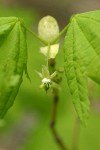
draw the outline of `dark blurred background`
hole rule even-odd
[[[68,24],[68,21],[71,15],[76,13],[89,11],[93,10],[100,9],[100,1],[98,0],[61,0],[63,1],[59,0],[40,0],[42,1],[38,0],[2,0],[2,4],[3,4],[8,7],[19,7],[19,6],[24,8],[28,8],[32,10],[36,10],[39,14],[40,17],[42,17],[46,15],[51,15],[55,17],[58,21],[58,22],[64,26],[64,24],[65,26],[67,22]]]
[[[21,86],[17,97],[12,108],[8,112],[4,119],[0,121],[0,150],[58,150],[59,148],[55,143],[52,136],[49,126],[52,104],[52,97],[45,94],[39,87],[41,83],[41,79],[37,75],[34,70],[41,71],[42,64],[45,64],[46,62],[45,58],[39,53],[39,49],[42,44],[29,33],[27,33],[28,55],[28,70],[31,80],[31,84],[28,80],[24,74],[24,80]],[[56,121],[57,121],[56,127],[61,136],[63,140],[70,149],[71,150],[72,144],[72,138],[78,138],[77,146],[78,146],[77,150],[100,150],[100,141],[99,143],[100,135],[100,87],[95,83],[89,80],[89,89],[90,93],[91,105],[90,115],[87,128],[81,127],[78,123],[76,130],[79,130],[79,138],[77,134],[73,134],[73,132],[77,116],[72,103],[65,77],[63,75],[63,81],[61,85],[60,100],[58,106],[58,112]],[[60,26],[60,29],[67,25],[72,14],[79,13],[99,9],[100,9],[100,0],[40,0],[0,0],[0,17],[5,16],[15,16],[19,17],[23,19],[27,27],[37,32],[38,23],[41,18],[46,15],[51,15],[56,18]],[[57,67],[63,67],[63,54],[62,50],[63,46],[63,42],[61,42],[60,50],[57,56]]]

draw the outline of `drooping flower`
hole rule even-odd
[[[56,76],[57,75],[57,71],[56,71],[52,74],[50,75],[48,68],[46,66],[42,66],[42,73],[38,72],[37,73],[42,79],[42,83],[40,87],[45,89],[46,91],[46,93],[49,89],[50,88],[55,84],[56,84],[53,80]]]

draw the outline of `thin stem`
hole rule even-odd
[[[47,69],[49,67],[48,63],[50,52],[50,46],[52,45],[48,44],[48,48],[47,55]]]
[[[48,58],[48,66],[50,74],[54,73],[56,70],[55,68],[56,62],[54,58],[50,58],[49,60]]]
[[[74,129],[73,129],[72,142],[72,150],[78,150],[79,137],[80,129],[80,123],[78,117],[75,121]]]
[[[51,118],[50,127],[53,135],[56,142],[59,146],[61,149],[62,150],[68,150],[68,148],[66,148],[63,142],[57,132],[55,128],[56,118],[57,111],[57,107],[59,99],[59,90],[54,88],[53,89],[53,94],[52,92],[53,98],[53,104]],[[49,67],[51,75],[55,70],[55,59],[49,59],[48,62]]]
[[[54,92],[53,97],[53,105],[51,119],[51,123],[50,124],[51,130],[55,140],[61,149],[62,150],[68,150],[65,146],[63,142],[59,136],[55,128],[56,116],[57,110],[57,106],[59,99],[58,92],[57,94],[55,90]]]
[[[49,43],[44,40],[34,32],[29,29],[25,26],[23,25],[27,31],[34,35],[35,37],[36,38],[45,45],[49,45],[47,44]]]
[[[69,26],[69,24],[66,26],[65,27],[59,34],[50,44],[52,44],[56,43],[67,30]]]
[[[37,39],[45,45],[51,45],[57,42],[63,34],[67,31],[69,24],[66,26],[65,27],[54,40],[49,43],[48,42],[44,40],[34,32],[29,29],[23,24],[24,28],[29,32],[34,35]]]

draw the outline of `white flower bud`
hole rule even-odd
[[[38,31],[39,35],[41,38],[49,43],[57,37],[59,33],[59,27],[57,21],[55,20],[56,19],[51,16],[45,16],[47,17],[43,17],[40,21],[38,27]]]

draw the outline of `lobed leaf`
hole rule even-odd
[[[1,17],[0,20],[0,118],[3,118],[8,109],[12,106],[15,98],[18,92],[20,85],[22,81],[23,71],[25,70],[27,61],[27,56],[26,41],[26,37],[25,30],[22,23],[18,18],[14,17]]]
[[[89,77],[95,81],[100,84],[100,10],[96,10],[98,11],[94,11],[80,14],[75,15],[71,22],[74,24],[75,31],[74,35],[75,33],[76,38],[74,39],[77,46],[77,48],[76,48],[80,57],[82,60],[86,68],[88,77]]]
[[[86,71],[84,65],[81,60],[79,54],[78,56],[76,41],[75,43],[76,38],[77,38],[75,34],[75,30],[74,26],[75,22],[71,22],[69,27],[68,30],[66,38],[65,36],[64,48],[64,52],[65,70],[65,74],[67,78],[67,80],[73,100],[73,103],[80,119],[82,122],[82,123],[86,125],[86,123],[88,116],[89,104],[88,95],[87,82]]]
[[[87,81],[87,76],[91,78],[100,84],[100,10],[96,10],[98,11],[95,11],[79,14],[74,15],[71,19],[68,30],[65,40],[64,48],[65,62],[65,72],[70,90],[71,93],[73,98],[73,102],[74,104],[79,117],[82,122],[85,123],[87,119],[88,115],[89,104],[88,95],[87,84],[86,79]]]

